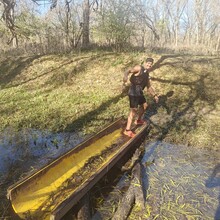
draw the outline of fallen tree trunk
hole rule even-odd
[[[129,188],[125,194],[122,198],[120,203],[119,204],[118,208],[113,217],[112,220],[119,220],[117,219],[123,220],[127,219],[128,216],[134,204],[136,204],[142,209],[144,209],[145,205],[144,193],[143,192],[142,181],[141,166],[140,160],[141,150],[137,149],[134,154],[132,158],[133,163],[134,161],[134,166],[132,170],[132,177]]]
[[[79,204],[80,207],[78,212],[77,215],[77,220],[87,220],[91,219],[90,212],[89,196],[88,192],[80,201]]]

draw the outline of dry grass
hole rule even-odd
[[[1,73],[0,78],[1,121],[0,130],[3,130],[9,126],[18,129],[29,127],[40,129],[46,129],[54,131],[65,131],[82,130],[86,133],[90,133],[96,131],[100,127],[121,116],[127,116],[128,108],[128,101],[126,96],[121,93],[121,82],[123,71],[127,68],[143,61],[146,54],[140,53],[121,54],[104,52],[94,53],[93,52],[80,54],[27,57],[1,59],[0,64]],[[220,120],[219,115],[219,70],[220,61],[215,57],[203,57],[175,55],[152,55],[156,62],[152,73],[153,85],[160,94],[167,98],[165,101],[169,109],[169,115],[164,107],[158,109],[158,113],[151,118],[157,121],[164,138],[166,138],[170,141],[185,143],[192,145],[202,145],[217,146],[220,132],[219,123]],[[166,95],[170,91],[174,92],[172,97],[166,97]],[[148,102],[152,102],[151,97]]]
[[[0,58],[0,131],[10,128],[18,130],[25,128],[32,128],[57,132],[64,131],[83,131],[85,135],[94,132],[119,117],[127,115],[129,109],[127,97],[121,91],[123,71],[127,68],[142,62],[146,56],[153,56],[155,60],[154,70],[151,74],[153,85],[161,96],[161,101],[157,107],[149,96],[148,100],[150,104],[147,114],[153,125],[149,138],[163,140],[170,143],[182,144],[195,147],[204,147],[219,150],[220,120],[220,109],[219,74],[220,60],[216,57],[207,57],[184,55],[165,55],[137,53],[127,53],[91,52],[89,53],[11,58]],[[177,209],[175,203],[180,203],[182,192],[175,198],[174,203],[167,201],[164,205],[166,209],[172,208],[182,212],[189,212],[192,204],[187,205],[181,204],[182,208]],[[131,219],[139,219],[138,207],[134,207]],[[147,219],[152,212],[152,206],[147,206],[144,214]],[[154,218],[159,220],[159,215],[154,212]],[[164,212],[164,207],[160,205],[162,217]],[[171,182],[168,187],[176,187]],[[201,213],[196,213],[195,220]],[[157,184],[156,179],[150,179]],[[167,95],[172,91],[172,96]],[[163,161],[159,164],[163,167]],[[162,189],[167,188],[162,185]]]

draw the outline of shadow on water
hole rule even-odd
[[[211,188],[220,187],[220,164],[217,164],[214,168],[212,173],[206,181],[206,183],[205,184],[207,188]],[[220,193],[219,191],[219,195],[218,199],[219,203],[215,216],[215,220],[219,220],[220,218]]]
[[[219,154],[216,152],[211,152],[207,149],[194,149],[192,152],[192,148],[184,145],[175,145],[164,142],[157,141],[155,142],[149,142],[145,144],[145,154],[142,160],[142,164],[146,164],[145,175],[145,181],[147,188],[147,203],[148,209],[151,209],[151,215],[148,219],[154,219],[155,215],[162,219],[166,217],[168,219],[194,219],[212,219],[219,220],[219,201],[220,197],[219,193],[216,189],[220,186],[220,164],[215,165],[219,158]],[[211,175],[208,174],[214,165],[215,167]]]
[[[147,194],[147,190],[149,189],[149,182],[148,175],[146,171],[150,165],[154,163],[155,159],[153,158],[153,154],[156,149],[160,143],[159,141],[157,142],[155,142],[150,148],[149,150],[145,149],[145,153],[142,159],[141,164],[142,175],[142,179],[143,183],[142,181],[143,192],[145,200],[146,203]]]

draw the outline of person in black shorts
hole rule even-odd
[[[124,85],[128,82],[128,78],[130,81],[130,85],[128,93],[129,100],[130,106],[130,111],[128,116],[126,128],[124,132],[124,134],[130,137],[134,137],[135,133],[131,130],[131,126],[134,118],[137,114],[138,116],[136,121],[135,119],[135,124],[141,125],[146,123],[147,122],[142,119],[142,117],[147,107],[147,103],[143,92],[146,87],[148,89],[147,90],[154,98],[157,103],[159,99],[157,94],[156,94],[154,89],[151,85],[149,74],[149,71],[152,66],[154,61],[153,58],[147,58],[144,63],[142,67],[142,65],[137,65],[132,68],[133,69],[128,69],[124,74],[123,81]]]

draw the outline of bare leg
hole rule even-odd
[[[143,105],[139,107],[138,120],[141,120],[143,115],[146,110],[148,105],[146,104],[148,103],[144,103]]]
[[[130,130],[131,128],[132,122],[137,111],[137,109],[131,108],[128,116],[126,130]]]

